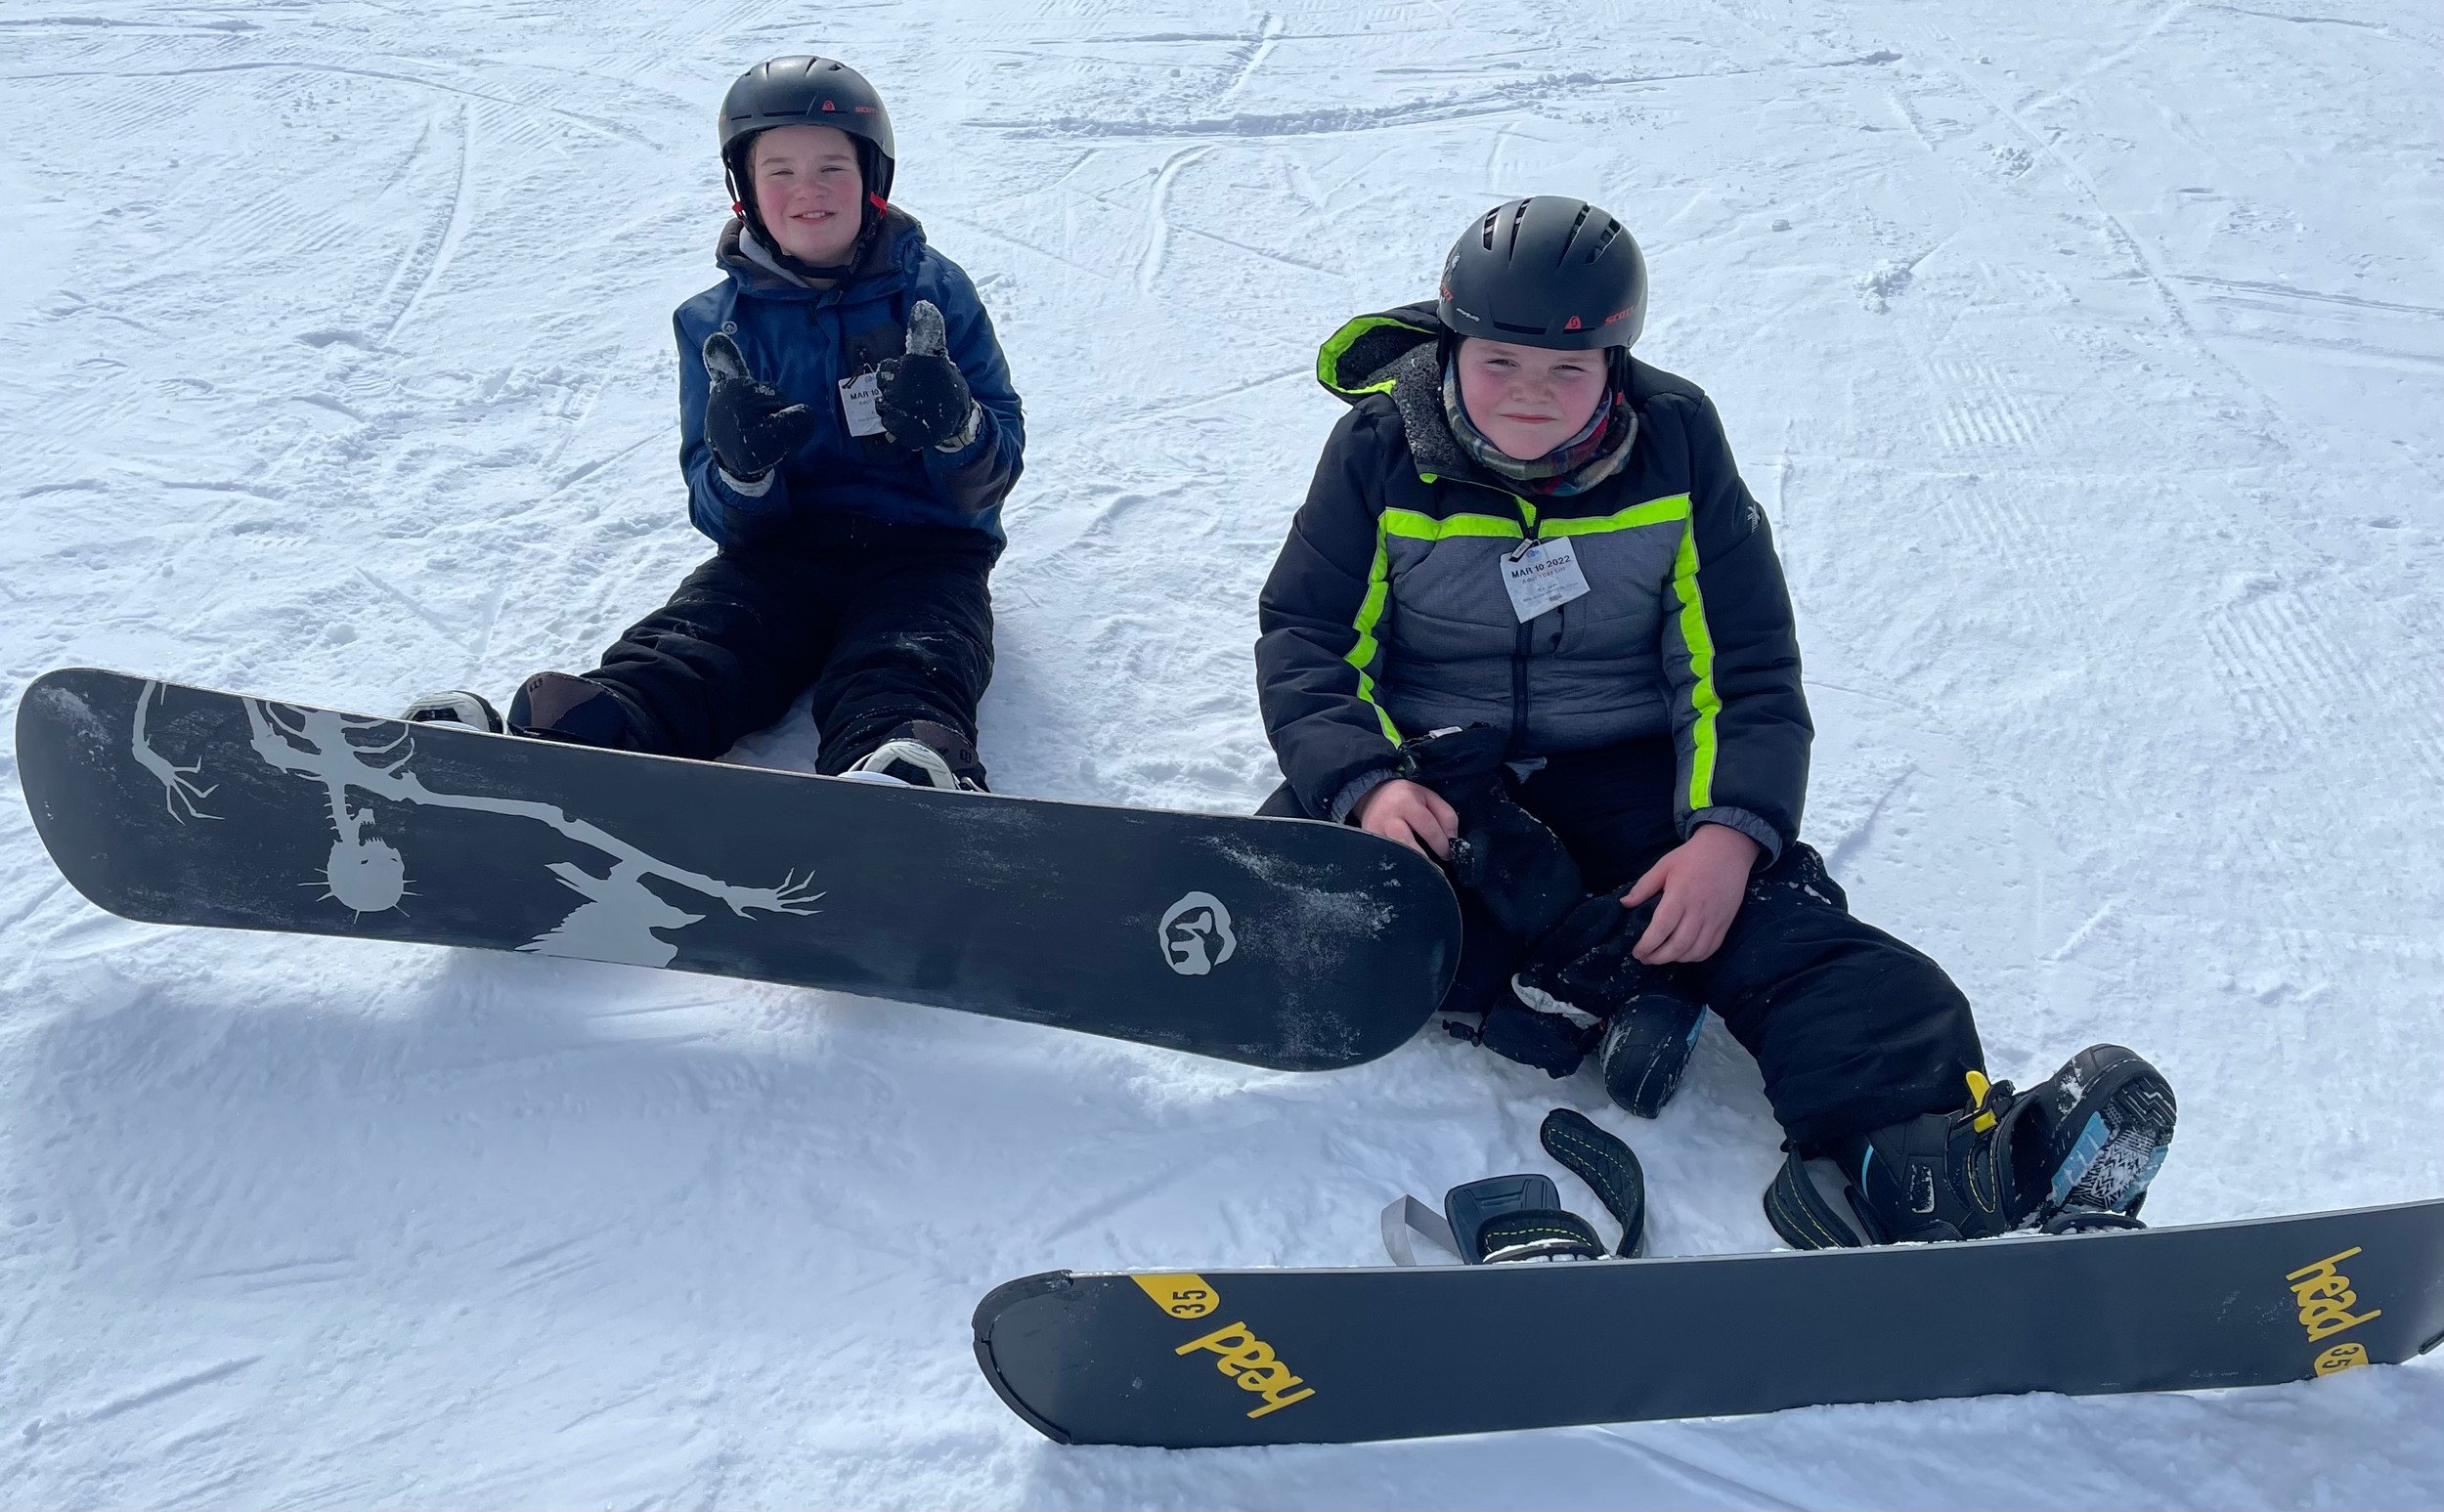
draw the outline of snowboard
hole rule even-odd
[[[1799,1253],[1430,1268],[1039,1274],[997,1287],[974,1315],[976,1356],[992,1387],[1018,1415],[1058,1442],[1176,1447],[1364,1441],[1649,1419],[1756,1413],[1795,1406],[2037,1392],[2080,1395],[2247,1386],[2313,1378],[2414,1357],[2444,1338],[2444,1200],[2183,1228]]]
[[[1050,1025],[1279,1069],[1321,1070],[1368,1061],[1403,1044],[1433,1013],[1457,961],[1459,907],[1439,869],[1415,851],[1352,828],[1306,820],[1206,815],[928,790],[610,751],[336,712],[72,668],[38,677],[19,705],[16,759],[38,834],[71,886],[109,912],[151,923],[329,934],[579,958],[810,986]]]

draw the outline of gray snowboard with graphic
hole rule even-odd
[[[103,909],[150,923],[333,934],[572,957],[807,985],[1053,1025],[1281,1069],[1325,1069],[1372,1059],[1406,1042],[1433,1012],[1457,961],[1459,909],[1439,870],[1413,851],[1350,828],[1307,821],[1188,814],[907,788],[604,751],[335,712],[72,668],[37,678],[18,710],[17,763],[38,833],[69,883]]]

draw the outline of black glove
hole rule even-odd
[[[932,302],[920,300],[910,309],[905,356],[886,360],[878,367],[878,412],[890,437],[899,445],[913,449],[932,447],[953,450],[973,436],[978,410],[963,374],[947,356],[943,317]]]
[[[752,484],[763,478],[815,433],[818,421],[807,405],[793,403],[774,386],[753,376],[732,337],[717,330],[703,342],[702,358],[711,382],[705,417],[705,438],[720,469],[736,482]]]

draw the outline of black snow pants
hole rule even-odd
[[[1966,1072],[1985,1066],[1970,1003],[1936,961],[1855,917],[1812,847],[1793,842],[1769,867],[1752,876],[1743,904],[1719,950],[1705,962],[1654,968],[1659,983],[1711,1008],[1759,1064],[1772,1110],[1796,1145],[1810,1150],[1923,1113],[1957,1109],[1967,1102]],[[1668,738],[1553,756],[1511,787],[1518,802],[1554,832],[1577,862],[1590,892],[1610,892],[1633,883],[1678,843],[1671,796],[1678,769],[1673,744]],[[1462,960],[1445,1009],[1475,1012],[1507,987],[1530,943],[1505,933],[1463,888]],[[1295,816],[1302,811],[1286,784],[1260,812]]]
[[[642,719],[640,748],[662,755],[717,758],[743,736],[775,723],[808,685],[820,740],[817,770],[836,775],[871,752],[904,722],[930,719],[976,742],[978,706],[992,672],[992,619],[987,579],[1001,545],[981,532],[945,527],[890,524],[841,516],[787,547],[725,548],[690,573],[666,604],[625,631],[587,679],[611,686]],[[961,774],[982,783],[982,767]]]

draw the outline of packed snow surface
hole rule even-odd
[[[669,310],[713,280],[715,103],[748,62],[809,49],[851,60],[887,92],[902,145],[898,196],[982,286],[1026,399],[1031,445],[997,583],[1001,655],[982,744],[1002,788],[1030,795],[1244,811],[1276,780],[1252,694],[1253,598],[1339,406],[1310,381],[1315,344],[1345,317],[1425,295],[1458,229],[1499,198],[1544,191],[1593,197],[1635,230],[1654,270],[1643,355],[1711,390],[1789,566],[1820,736],[1808,830],[1864,916],[1932,950],[1976,999],[1995,1074],[2029,1081],[2095,1039],[2136,1046],[2170,1073],[2183,1120],[2148,1216],[2193,1222],[2444,1195],[2444,15],[2412,0],[1986,5],[1951,0],[1222,5],[292,0],[255,4],[12,1],[0,67],[0,703],[48,667],[83,663],[377,712],[425,689],[580,668],[708,550],[684,519]],[[1753,1064],[1715,1026],[1678,1102],[1653,1125],[1438,1034],[1344,1074],[1278,1075],[945,1012],[609,966],[141,927],[97,913],[59,880],[13,795],[0,829],[0,1500],[22,1506],[2428,1504],[2444,1500],[2444,1371],[2433,1361],[2295,1387],[2147,1399],[1986,1399],[1372,1447],[1180,1454],[1056,1448],[999,1405],[969,1358],[969,1310],[994,1282],[1044,1269],[1375,1264],[1384,1202],[1542,1160],[1536,1122],[1565,1101],[1633,1140],[1648,1171],[1658,1254],[1768,1248],[1758,1194],[1779,1156]],[[743,759],[807,766],[804,718],[750,743]]]

